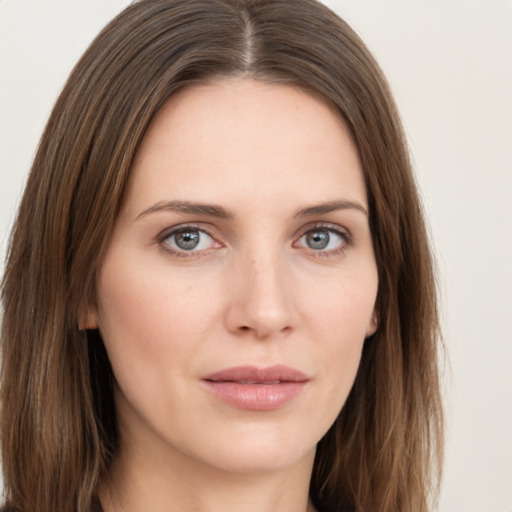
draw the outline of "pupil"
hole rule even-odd
[[[314,231],[307,234],[306,239],[307,243],[310,248],[318,250],[323,249],[328,245],[330,239],[328,231]]]
[[[199,239],[200,237],[198,231],[185,230],[185,231],[178,232],[175,236],[176,245],[181,249],[186,250],[191,250],[195,248],[199,243]]]

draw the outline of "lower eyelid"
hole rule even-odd
[[[218,249],[223,247],[222,243],[217,241],[217,238],[201,226],[193,224],[183,224],[162,231],[155,239],[158,244],[166,253],[180,257],[195,257],[200,256],[213,249]],[[327,224],[316,224],[302,231],[300,235],[292,245],[296,247],[302,238],[310,232],[323,230],[333,234],[340,238],[340,242],[338,246],[332,249],[314,249],[300,243],[299,248],[308,250],[313,256],[335,256],[347,250],[349,246],[353,243],[351,234],[346,230],[340,227]],[[203,249],[191,250],[182,249],[166,243],[166,240],[182,231],[186,231],[187,229],[200,232],[211,239],[208,247]]]
[[[200,254],[213,248],[217,248],[223,246],[216,239],[216,238],[205,229],[196,225],[184,224],[165,230],[158,235],[155,239],[159,246],[166,252],[177,256],[192,257]],[[165,242],[170,238],[177,235],[179,233],[186,230],[197,231],[211,239],[210,245],[215,247],[210,247],[202,249],[188,251],[172,245]]]
[[[340,227],[327,224],[317,224],[304,230],[296,240],[293,245],[302,251],[306,251],[309,256],[315,258],[321,258],[340,257],[348,250],[353,243],[351,234],[346,230]],[[320,231],[322,230],[327,231],[339,237],[339,243],[336,247],[329,249],[316,249],[309,247],[305,244],[298,244],[302,238],[310,232],[314,232],[315,230]]]

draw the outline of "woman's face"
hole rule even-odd
[[[110,244],[100,270],[97,286],[98,305],[89,312],[89,321],[100,328],[117,382],[116,397],[123,449],[154,460],[185,460],[231,471],[269,471],[313,461],[315,446],[339,414],[353,383],[365,338],[377,328],[374,311],[378,279],[367,214],[367,197],[360,158],[342,119],[321,101],[297,88],[245,80],[227,79],[185,89],[172,97],[153,120],[136,157]]]

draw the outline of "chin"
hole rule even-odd
[[[322,434],[315,435],[293,432],[282,425],[256,425],[245,425],[236,429],[226,429],[217,435],[203,437],[204,444],[194,446],[195,456],[201,459],[209,465],[226,472],[243,474],[277,472],[286,470],[302,464],[308,464],[312,465],[318,440]]]
[[[305,452],[297,448],[284,451],[275,447],[272,449],[250,449],[233,447],[230,453],[220,455],[215,461],[215,467],[225,472],[243,475],[246,474],[258,474],[282,472],[304,464],[311,465],[314,459],[315,451],[316,447]]]

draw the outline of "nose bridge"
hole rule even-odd
[[[250,331],[259,338],[265,338],[275,334],[290,330],[294,326],[296,317],[289,269],[286,261],[286,257],[276,244],[264,243],[249,247],[239,255],[235,272],[235,276],[229,309],[229,322],[231,330],[242,332]]]

